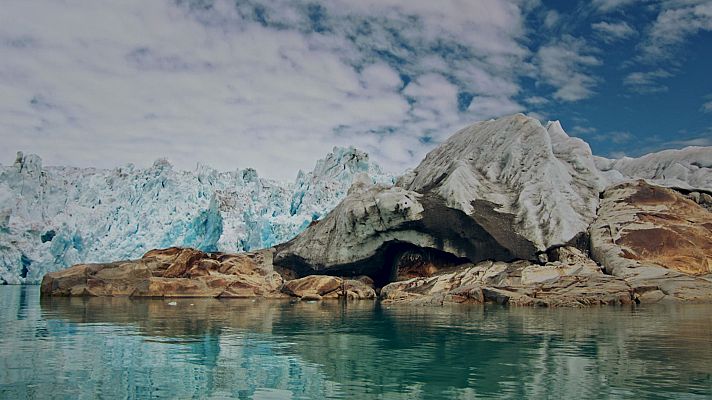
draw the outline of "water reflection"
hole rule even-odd
[[[292,303],[281,301],[182,299],[173,307],[168,301],[109,298],[39,299],[37,288],[1,287],[0,292],[1,319],[0,336],[0,398],[50,397],[69,398],[134,398],[157,397],[182,398],[408,398],[603,398],[607,397],[708,398],[712,395],[712,307],[707,305],[571,310],[483,307],[382,307],[375,302],[339,303]]]

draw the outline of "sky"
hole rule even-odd
[[[179,169],[191,170],[200,162],[224,171],[253,166],[261,176],[292,181],[300,169],[308,170],[334,146],[354,146],[366,151],[389,172],[398,173],[417,164],[427,152],[462,127],[477,121],[520,112],[544,120],[560,120],[566,132],[589,142],[595,154],[609,157],[636,156],[659,149],[712,144],[712,0],[608,0],[574,1],[515,0],[511,1],[477,0],[242,1],[204,0],[4,0],[0,15],[0,164],[12,164],[17,150],[41,155],[45,164],[109,168],[130,163],[143,167],[164,156]]]

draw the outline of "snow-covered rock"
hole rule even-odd
[[[604,186],[588,145],[579,139],[567,137],[557,121],[544,126],[538,120],[518,114],[512,116],[475,124],[458,132],[427,155],[418,167],[402,176],[394,187],[355,185],[341,203],[322,220],[288,243],[278,246],[274,263],[303,274],[316,272],[394,275],[389,269],[401,254],[415,248],[435,250],[445,258],[475,261],[490,259],[509,261],[517,259],[535,260],[538,254],[558,245],[572,243],[583,236],[596,214],[598,195]]]
[[[293,240],[277,247],[274,263],[306,273],[322,272],[339,273],[351,271],[367,274],[390,268],[395,257],[414,248],[429,249],[474,262],[486,259],[509,261],[517,259],[535,260],[558,246],[571,245],[585,249],[588,228],[596,218],[600,194],[612,181],[629,179],[619,172],[600,171],[588,145],[582,139],[568,137],[557,120],[543,125],[536,119],[517,114],[499,119],[476,123],[456,133],[428,154],[418,166],[400,177],[395,187],[372,186],[359,182],[350,189],[347,197],[326,217]],[[686,158],[689,169],[706,169],[705,153]],[[701,182],[711,177],[703,172],[679,176],[687,182]],[[662,153],[652,159],[669,157]]]
[[[367,154],[353,148],[334,148],[333,153],[318,161],[315,169],[307,173],[300,172],[295,183],[282,183],[259,177],[254,169],[220,172],[201,164],[193,171],[177,171],[167,160],[158,160],[150,168],[140,169],[130,165],[109,170],[62,167],[43,167],[39,156],[19,154],[13,166],[0,166],[0,283],[37,283],[46,272],[53,271],[78,263],[137,258],[150,249],[177,246],[193,247],[206,251],[236,252],[269,247],[288,240],[332,209],[346,194],[355,175],[367,174],[373,183],[393,183],[393,178],[381,172],[380,168],[370,161]]]
[[[697,189],[712,191],[712,147],[693,147],[678,150],[672,149],[648,154],[637,158],[623,157],[619,159],[609,159],[601,157],[594,157],[596,165],[607,178],[610,184],[641,178],[658,185],[692,190]]]
[[[432,193],[443,199],[448,206],[462,211],[474,219],[503,245],[522,258],[529,258],[527,248],[532,246],[538,251],[569,242],[585,230],[595,217],[599,194],[605,183],[595,166],[589,146],[580,139],[568,137],[558,122],[551,122],[544,127],[538,120],[520,114],[478,123],[461,130],[428,154],[418,167],[398,181],[399,186],[421,193]],[[501,226],[509,220],[512,226]]]

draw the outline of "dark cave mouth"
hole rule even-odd
[[[460,257],[444,251],[433,248],[417,246],[406,242],[392,241],[383,244],[374,255],[366,259],[353,263],[331,267],[327,270],[312,267],[302,260],[293,259],[289,261],[284,260],[279,267],[285,268],[294,273],[295,277],[302,277],[310,275],[326,275],[344,278],[356,278],[360,276],[367,276],[373,280],[375,289],[379,289],[390,283],[417,277],[428,277],[463,264],[473,263],[469,258]]]

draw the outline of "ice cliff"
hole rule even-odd
[[[79,262],[101,262],[139,257],[149,249],[171,246],[193,247],[206,251],[236,252],[267,247],[289,240],[332,209],[345,195],[355,176],[368,176],[373,183],[392,183],[393,179],[372,162],[366,153],[353,148],[335,148],[309,172],[299,172],[294,183],[282,183],[259,177],[254,169],[220,172],[201,164],[193,171],[177,171],[167,160],[158,160],[150,168],[142,169],[130,165],[109,170],[62,167],[43,167],[41,157],[19,153],[13,165],[0,167],[0,283],[37,283],[46,272],[61,269]]]

